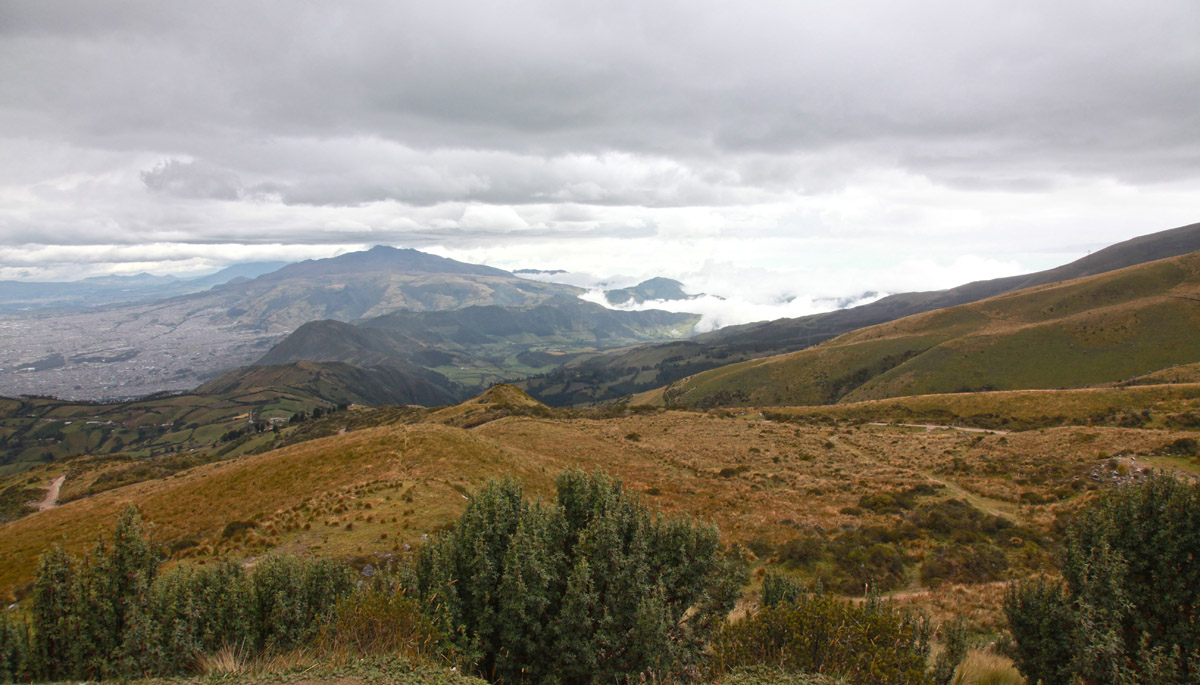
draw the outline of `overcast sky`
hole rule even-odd
[[[67,279],[106,273],[201,273],[237,261],[323,257],[382,243],[503,267],[561,269],[621,283],[652,275],[677,276],[691,288],[765,304],[789,301],[796,311],[808,302],[875,291],[936,288],[1055,265],[1132,236],[1200,221],[1200,4],[1194,0],[863,2],[570,2],[219,2],[4,0],[0,4],[0,278]]]

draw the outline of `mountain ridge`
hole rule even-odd
[[[634,398],[635,402],[683,403],[696,406],[826,404],[952,392],[1082,387],[1125,380],[1177,365],[1200,362],[1200,305],[1200,251],[1070,280],[1034,286],[975,302],[921,313],[857,330],[804,350],[747,361],[693,375]]]
[[[906,316],[971,302],[1023,288],[1091,275],[1200,250],[1200,223],[1148,234],[1118,243],[1061,266],[1038,272],[985,281],[972,282],[946,290],[895,294],[865,305],[802,317],[731,326],[695,336],[689,345],[667,344],[643,346],[616,354],[592,356],[519,383],[525,390],[553,406],[560,406],[614,401],[658,388],[685,377],[731,364],[805,349],[865,327],[886,323]]]

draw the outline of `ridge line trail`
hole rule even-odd
[[[996,429],[989,429],[937,424],[897,423],[870,422],[866,425],[879,426],[896,426],[916,428],[924,428],[927,432],[940,429],[951,430],[973,433],[980,433],[1000,435],[1009,435],[1011,431]]]
[[[904,470],[946,487],[950,494],[962,498],[980,510],[1000,517],[1024,523],[1026,519],[1017,508],[1012,507],[1010,503],[992,499],[965,489],[955,481],[940,474],[935,474],[918,468],[900,467]],[[842,439],[835,435],[830,437],[831,442],[845,449],[862,461],[879,466],[889,465],[868,454],[869,449]]]
[[[878,595],[881,599],[891,601],[900,601],[930,596],[937,588],[926,586],[908,589]],[[968,583],[956,584],[960,587],[986,588],[1007,586],[1016,581],[1010,579],[978,583]],[[867,597],[853,597],[852,601],[857,604],[864,603]]]
[[[63,474],[58,477],[51,482],[44,497],[36,506],[38,511],[43,511],[58,506],[58,500],[61,488],[65,481],[67,475]]]

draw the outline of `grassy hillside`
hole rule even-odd
[[[898,293],[865,305],[807,316],[732,326],[694,337],[689,346],[659,345],[583,358],[524,383],[524,387],[540,399],[557,407],[618,400],[659,388],[676,380],[726,365],[805,349],[857,330],[925,312],[978,301],[1022,289],[1089,276],[1200,250],[1200,223],[1146,235],[1105,248],[1073,262],[1041,272],[972,283],[941,291]],[[654,357],[652,368],[637,360]],[[835,386],[857,382],[851,376]],[[820,393],[807,397],[806,402],[816,401]]]
[[[634,403],[651,402],[702,406],[826,404],[902,396],[966,391],[1080,387],[1117,382],[1200,359],[1200,258],[1200,252],[1068,282],[1037,287],[975,303],[925,313],[853,332],[818,346],[790,354],[749,361],[698,374],[634,399]]]
[[[1189,430],[1200,430],[1200,382],[1129,387],[1072,389],[1068,390],[1032,390],[922,395],[828,405],[779,407],[763,411],[775,419],[794,421],[832,419],[960,426],[1014,431],[1070,425],[1162,428]]]
[[[242,367],[228,372],[197,388],[196,394],[220,394],[284,388],[305,393],[335,404],[348,403],[369,405],[410,404],[438,406],[464,399],[464,389],[442,376],[412,364],[400,363],[366,367],[337,362],[298,361],[272,365]]]
[[[125,503],[135,502],[155,525],[153,534],[176,558],[203,561],[223,554],[252,559],[272,550],[341,556],[376,565],[409,552],[459,513],[469,496],[487,480],[506,474],[524,481],[532,494],[550,495],[554,477],[568,467],[611,472],[663,513],[689,515],[718,524],[724,538],[757,566],[773,565],[843,592],[860,592],[864,581],[886,591],[904,591],[938,615],[963,606],[976,628],[995,630],[1001,581],[1048,567],[1053,555],[1055,522],[1095,491],[1140,477],[1141,469],[1160,465],[1184,473],[1199,467],[1175,447],[1200,433],[1165,429],[1069,426],[1002,435],[864,424],[861,416],[800,416],[799,424],[765,420],[758,413],[651,411],[582,415],[547,409],[513,387],[503,386],[466,404],[435,410],[353,410],[304,424],[324,437],[70,499],[61,505],[0,526],[0,591],[23,594],[39,553],[56,540],[77,553],[89,547]],[[78,494],[88,474],[154,462],[83,465],[64,485],[64,493]],[[1112,394],[1152,393],[1155,388],[1107,389]],[[37,473],[44,485],[55,473],[42,466]]]
[[[362,369],[345,364],[300,363],[267,367],[249,367],[232,371],[204,385],[194,393],[154,397],[115,404],[83,403],[46,399],[0,398],[0,475],[18,472],[35,465],[85,455],[123,455],[140,458],[203,450],[217,459],[263,449],[287,437],[293,415],[349,404],[449,404],[457,397],[416,377],[391,368]]]
[[[276,364],[299,360],[340,361],[360,365],[381,365],[420,366],[470,387],[484,387],[503,380],[541,373],[570,361],[576,357],[602,349],[626,346],[639,342],[674,339],[690,335],[699,315],[658,311],[616,311],[572,297],[560,297],[532,307],[471,306],[450,311],[403,311],[360,321],[355,326],[334,321],[316,321],[303,325],[261,357],[259,364]]]

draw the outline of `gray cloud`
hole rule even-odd
[[[241,185],[237,175],[230,171],[211,167],[195,162],[182,162],[174,158],[141,173],[141,178],[146,187],[152,191],[187,198],[229,200],[237,199],[242,193]]]
[[[259,0],[192,3],[7,0],[0,10],[0,246],[142,244],[350,244],[388,242],[466,249],[503,242],[723,236],[732,239],[905,236],[913,242],[990,229],[989,221],[1027,222],[1030,239],[1076,245],[1181,224],[1200,176],[1200,6],[1190,0],[1035,3],[942,1],[841,3],[610,2],[414,3]],[[1112,182],[1130,190],[1140,204],[1123,214],[1095,196]],[[975,239],[970,248],[1002,249],[1002,241]],[[1103,235],[1088,235],[1100,214],[1109,218]],[[1155,224],[1120,225],[1135,215]]]
[[[452,147],[536,154],[624,152],[710,159],[742,153],[788,154],[855,145],[923,171],[937,172],[949,151],[976,150],[986,161],[1092,173],[1163,177],[1192,173],[1198,156],[1193,133],[1200,124],[1200,7],[1189,1],[1058,3],[1014,7],[1011,3],[887,2],[843,4],[611,3],[602,11],[580,3],[354,3],[214,2],[202,8],[151,2],[109,4],[32,2],[6,2],[4,41],[21,77],[5,81],[3,101],[32,107],[51,118],[53,130],[89,144],[129,145],[166,132],[191,137],[194,144],[242,144],[238,136],[374,136],[416,148]],[[1132,163],[1114,171],[1107,163],[1113,150]]]

